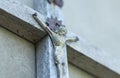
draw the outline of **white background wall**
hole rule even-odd
[[[7,30],[0,27],[0,78],[35,78],[35,50],[34,45],[23,39],[10,32]]]
[[[69,78],[94,78],[94,77],[87,73],[81,70],[74,66],[70,64],[69,65]]]
[[[32,8],[33,8],[33,1],[35,0],[12,0],[15,1],[19,1],[19,2],[28,6]]]
[[[65,21],[65,25],[66,24],[68,29],[73,32],[83,37],[89,41],[94,44],[111,54],[112,56],[117,58],[120,59],[120,40],[120,0],[64,0],[65,2],[64,9],[63,9]]]

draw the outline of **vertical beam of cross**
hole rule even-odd
[[[36,46],[36,55],[37,69],[37,78],[57,78],[57,72],[56,67],[54,63],[54,61],[53,54],[54,50],[52,46],[53,46],[51,41],[49,37],[47,36],[41,40]]]
[[[58,69],[55,64],[54,58],[54,54],[55,50],[53,47],[53,45],[50,38],[48,37],[50,36],[47,36],[44,38],[37,44],[36,49],[36,59],[37,65],[36,63],[37,67],[37,78],[59,78],[58,73],[59,75]],[[47,0],[34,0],[34,9],[38,11],[40,13],[46,17],[44,18],[50,17],[52,16],[53,18],[58,17],[56,18],[63,21],[63,17],[61,9],[58,7],[48,3]],[[65,68],[64,72],[65,72],[62,78],[68,78],[68,67],[67,58],[66,47],[65,45],[62,49],[63,53],[64,51],[64,57],[65,65],[64,69]]]

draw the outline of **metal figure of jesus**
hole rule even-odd
[[[54,48],[55,46],[54,60],[58,70],[57,73],[58,71],[58,78],[66,78],[64,76],[66,72],[65,69],[66,69],[65,66],[66,62],[65,64],[65,59],[64,58],[68,56],[65,56],[65,53],[63,49],[66,44],[66,42],[69,42],[67,41],[72,42],[78,41],[78,37],[73,37],[71,38],[67,37],[67,30],[65,26],[61,26],[58,28],[59,29],[54,32],[42,21],[40,20],[39,19],[36,13],[32,15],[34,16],[33,17],[37,22],[43,29],[44,30],[48,33],[52,40],[53,44]]]

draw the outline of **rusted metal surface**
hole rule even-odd
[[[47,0],[50,4],[53,3],[58,6],[61,7],[62,7],[64,3],[63,0]]]
[[[46,23],[49,28],[54,32],[61,26],[62,26],[62,21],[61,21],[56,18],[50,17],[52,18],[47,18],[47,19]]]

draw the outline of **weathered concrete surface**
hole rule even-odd
[[[54,49],[51,41],[49,37],[48,36],[44,38],[36,45],[36,56],[37,70],[37,78],[57,78],[57,72],[54,60]]]
[[[40,38],[41,38],[46,34],[44,33],[43,32],[41,28],[40,30],[40,27],[32,17],[32,14],[36,13],[34,12],[37,12],[32,9],[18,2],[11,0],[0,0],[0,25],[5,28],[24,38],[34,43],[40,40]],[[42,15],[38,14],[42,19],[43,21],[44,19],[44,17]]]
[[[65,4],[63,8],[64,18],[65,16],[65,23],[67,26],[68,30],[69,30],[83,37],[88,40],[95,45],[103,49],[107,52],[112,55],[112,58],[110,59],[114,58],[119,59],[116,61],[120,60],[120,47],[119,49],[120,43],[120,10],[120,0],[76,0],[78,1],[72,0],[64,0]]]
[[[50,19],[51,16],[55,18],[56,16],[57,18],[57,19],[62,21],[62,23],[64,23],[63,18],[63,16],[62,9],[57,6],[53,4],[49,4],[47,1],[43,0],[35,0],[34,3],[34,9],[40,13],[40,14],[45,15],[43,16],[47,18],[48,16]],[[41,4],[41,5],[40,6],[40,4]],[[44,20],[44,19],[43,18],[43,20]]]
[[[120,64],[119,59],[116,59],[110,56],[111,55],[106,52],[91,44],[91,43],[80,37],[79,36],[79,41],[75,43],[68,43],[68,56],[69,62],[77,66],[78,67],[79,67],[88,72],[100,78],[120,78]],[[71,33],[71,34],[69,33],[69,35],[75,35]]]
[[[78,68],[71,64],[69,64],[68,68],[69,66],[69,78],[95,78],[95,77],[91,75],[86,72],[85,72],[82,70]]]
[[[29,7],[33,8],[33,4],[34,0],[12,0],[14,1],[18,1],[25,5],[27,5]]]
[[[10,32],[5,29],[4,29],[0,27],[0,78],[35,78],[35,50],[33,44],[30,43],[25,40],[24,40]]]

